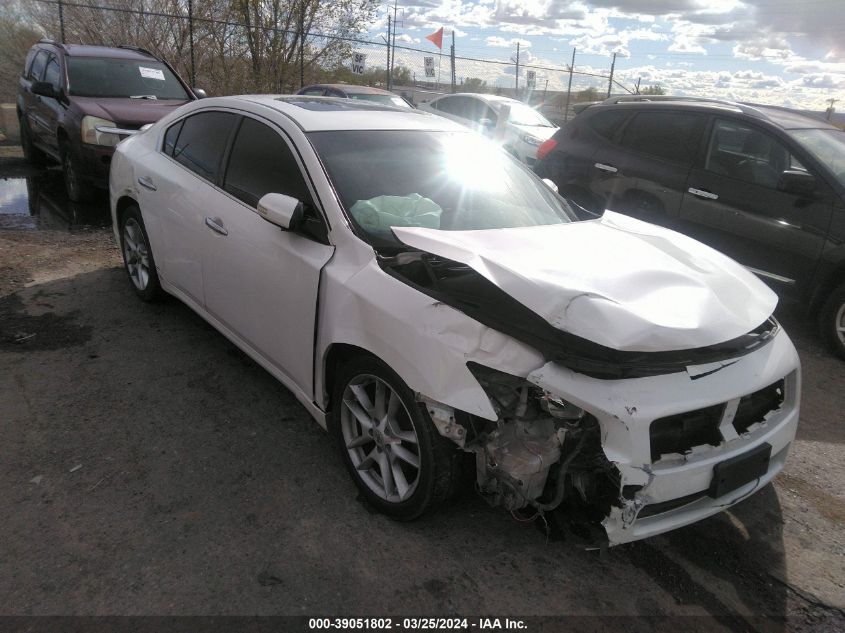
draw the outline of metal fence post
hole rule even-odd
[[[456,91],[456,77],[455,54],[455,33],[453,28],[452,35],[452,40],[450,57],[451,65],[451,92],[453,95]]]
[[[65,42],[65,26],[63,10],[63,4],[62,0],[58,0],[58,12],[59,16],[60,36],[60,42],[63,43]]]
[[[195,64],[194,43],[193,20],[193,0],[188,0],[188,11],[189,33],[190,64],[191,84],[192,89],[196,85]]]
[[[573,46],[572,58],[569,70],[569,78],[566,101],[564,117],[564,122],[568,122],[568,117],[570,104],[572,83],[575,61],[576,48]]]
[[[387,50],[386,77],[386,89],[390,91],[391,87],[391,30],[392,24],[390,15],[388,11],[387,22],[388,26],[386,42]]]
[[[519,89],[519,69],[520,47],[520,43],[518,40],[517,44],[517,48],[515,64],[516,64],[515,71],[515,91],[514,98],[518,99]]]

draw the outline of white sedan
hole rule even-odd
[[[528,105],[515,99],[495,95],[468,93],[460,93],[443,96],[420,105],[420,109],[445,117],[500,141],[503,147],[522,162],[532,166],[536,161],[537,150],[541,144],[552,137],[559,129],[539,112]]]
[[[492,504],[532,517],[552,512],[584,517],[607,544],[623,543],[667,531],[718,512],[763,487],[783,466],[797,426],[800,387],[798,358],[790,339],[771,316],[777,299],[763,283],[732,260],[683,235],[609,212],[598,220],[577,222],[568,204],[510,156],[486,140],[445,119],[423,113],[331,98],[245,96],[206,99],[184,106],[118,146],[111,168],[111,211],[131,286],[143,301],[169,293],[187,304],[290,389],[317,422],[331,433],[353,480],[372,505],[390,516],[409,521],[436,507],[462,487],[467,459],[478,489]]]

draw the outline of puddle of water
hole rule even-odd
[[[56,169],[47,169],[30,176],[20,177],[4,177],[0,173],[0,230],[66,230],[71,231],[110,226],[110,219],[107,195],[103,192],[99,192],[91,203],[74,203],[68,200],[65,193],[61,172]]]

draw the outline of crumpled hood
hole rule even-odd
[[[395,227],[392,231],[405,245],[468,265],[557,328],[599,344],[622,351],[670,351],[709,346],[737,338],[764,322],[773,313],[778,297],[746,268],[711,248],[681,234],[607,210],[601,219],[548,226],[472,231],[447,231],[423,228]]]
[[[84,115],[95,116],[113,121],[119,126],[140,126],[157,121],[188,101],[178,100],[158,100],[119,98],[99,98],[73,97],[74,101]]]

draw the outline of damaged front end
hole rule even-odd
[[[488,399],[495,416],[472,415],[443,403],[447,396],[429,392],[418,396],[441,435],[475,456],[477,489],[491,505],[549,519],[596,547],[635,541],[689,524],[725,509],[767,484],[783,466],[797,427],[801,370],[793,344],[771,316],[775,301],[768,290],[738,266],[696,244],[673,250],[674,236],[627,233],[621,243],[659,251],[660,265],[675,267],[669,284],[657,269],[632,274],[632,285],[648,278],[649,306],[644,310],[638,295],[611,276],[595,275],[586,282],[577,278],[584,265],[553,266],[558,247],[547,234],[529,229],[541,254],[509,255],[507,230],[489,238],[470,232],[459,234],[407,228],[397,232],[407,246],[377,250],[377,265],[388,275],[538,353],[537,364],[515,371],[506,364],[491,363],[471,348],[465,354],[466,366]],[[613,346],[616,329],[636,335],[637,346]],[[723,297],[752,296],[745,309],[738,300],[724,306]],[[712,323],[721,320],[733,338],[721,338]],[[671,308],[671,320],[664,319],[663,301]],[[566,245],[572,252],[582,247],[573,240]],[[612,292],[599,292],[603,284],[615,285]]]
[[[528,509],[541,514],[566,506],[579,518],[598,524],[614,504],[621,507],[619,473],[602,451],[600,426],[595,416],[523,379],[469,361],[468,367],[490,398],[499,419],[492,421],[459,412],[426,398],[422,400],[439,432],[464,450],[475,454],[477,490],[491,506],[501,506],[512,512]],[[600,532],[589,530],[586,521],[580,532],[598,536]],[[600,537],[590,544],[597,546],[604,544]]]

